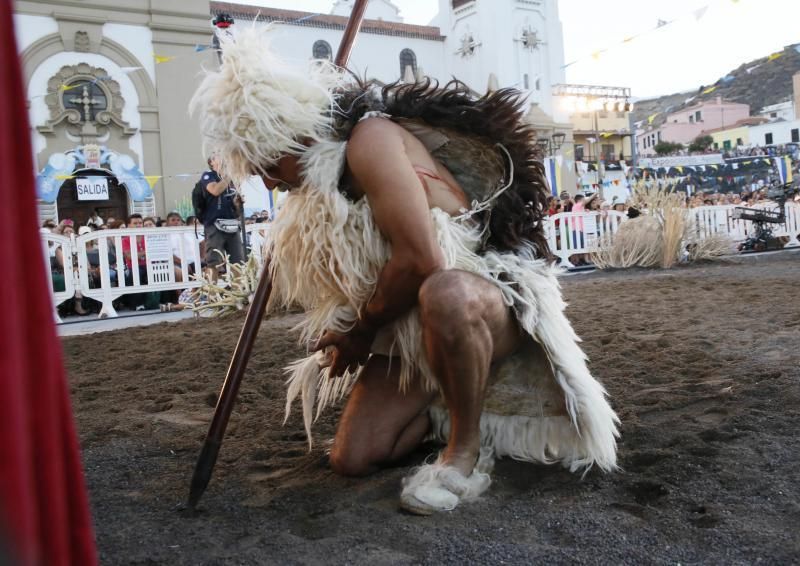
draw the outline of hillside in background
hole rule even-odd
[[[720,96],[724,99],[749,105],[751,114],[756,114],[762,107],[778,103],[790,99],[793,93],[792,78],[795,73],[800,72],[800,44],[795,44],[786,47],[780,52],[781,56],[770,60],[773,55],[751,61],[740,66],[712,84],[700,86],[696,91],[691,91],[638,101],[634,109],[634,121],[646,120],[649,116],[659,113],[653,122],[653,126],[659,126],[665,119],[664,113],[676,111],[704,100],[709,100]],[[701,94],[712,86],[716,88],[711,93]]]

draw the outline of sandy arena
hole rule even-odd
[[[290,330],[299,314],[265,320],[214,475],[197,516],[183,516],[174,508],[186,498],[190,478],[243,317],[165,324],[63,339],[102,564],[500,564],[633,563],[787,564],[800,562],[800,252],[785,252],[661,271],[639,270],[604,272],[562,278],[569,315],[584,343],[593,373],[605,384],[622,421],[619,472],[608,476],[592,470],[584,479],[559,467],[499,460],[489,492],[477,502],[427,519],[398,511],[400,478],[436,448],[425,445],[404,465],[361,480],[336,477],[327,467],[326,448],[338,415],[331,410],[315,424],[315,448],[309,453],[298,409],[283,427],[285,396],[283,367],[301,353]]]

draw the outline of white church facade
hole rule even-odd
[[[299,61],[334,56],[353,0],[336,0],[328,15],[203,0],[99,0],[88,5],[71,1],[15,0],[15,26],[27,93],[41,218],[84,220],[95,207],[105,217],[121,218],[133,212],[164,216],[172,209],[188,212],[190,190],[205,165],[197,124],[188,115],[187,104],[200,79],[201,69],[218,64],[212,45],[212,18],[224,12],[234,17],[235,25],[276,25],[274,48],[285,57]],[[430,77],[444,83],[456,76],[479,94],[488,88],[515,87],[526,92],[530,105],[528,117],[544,138],[561,131],[572,137],[566,116],[555,115],[551,86],[564,81],[562,36],[556,0],[439,0],[439,13],[429,26],[404,24],[397,7],[389,0],[372,0],[351,57],[350,68],[361,76],[386,83]],[[267,208],[270,204],[259,180],[252,182],[246,191],[249,208]],[[77,189],[87,179],[100,179],[107,189],[94,195]],[[566,176],[573,169],[567,157],[559,161]]]

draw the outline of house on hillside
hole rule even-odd
[[[707,100],[672,113],[668,114],[665,121],[656,127],[650,127],[636,132],[636,142],[637,154],[641,156],[652,156],[656,154],[655,147],[659,142],[666,141],[676,143],[687,144],[703,133],[735,124],[739,121],[749,117],[750,109],[748,105],[726,101],[719,96],[712,100]]]

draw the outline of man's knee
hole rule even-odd
[[[343,476],[364,476],[374,471],[375,467],[374,463],[369,461],[364,453],[360,450],[348,443],[342,442],[337,438],[332,447],[330,452],[329,459],[331,469],[336,473]]]
[[[475,276],[466,272],[453,270],[447,270],[438,272],[430,276],[422,285],[419,292],[419,307],[423,328],[447,336],[452,336],[454,330],[466,328],[483,320],[485,302]]]

